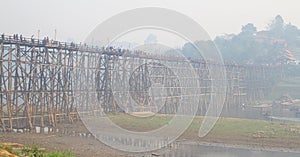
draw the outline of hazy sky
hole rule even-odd
[[[227,33],[236,33],[240,31],[242,25],[249,23],[253,23],[260,30],[266,28],[268,23],[279,13],[284,19],[286,23],[290,22],[300,28],[300,1],[294,0],[101,0],[13,0],[0,0],[1,4],[0,15],[1,13],[0,33],[12,34],[17,33],[21,33],[26,36],[37,35],[38,30],[40,30],[40,37],[47,36],[53,38],[55,29],[57,29],[57,39],[62,40],[67,40],[71,39],[77,42],[83,41],[88,34],[99,24],[106,19],[120,12],[140,7],[145,7],[149,6],[167,8],[180,12],[196,20],[213,38],[217,35],[221,35]]]

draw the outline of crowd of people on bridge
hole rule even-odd
[[[97,46],[90,46],[85,43],[76,44],[73,42],[69,43],[65,42],[56,41],[52,39],[50,41],[49,37],[44,37],[42,40],[34,38],[34,35],[31,36],[31,38],[26,38],[21,34],[22,35],[16,34],[11,35],[13,36],[7,36],[3,33],[2,32],[1,37],[2,41],[6,41],[8,42],[15,43],[28,44],[36,46],[42,46],[56,48],[61,48],[65,49],[78,50],[84,52],[96,52],[114,55],[121,56],[125,55],[129,57],[129,56],[134,57],[148,57],[160,59],[166,58],[169,59],[173,58],[174,59],[181,59],[175,56],[162,55],[154,54],[149,54],[144,51],[138,50],[133,50],[125,49],[120,47],[110,46],[104,47],[104,46],[100,48]]]
[[[34,43],[34,38],[33,38],[34,36],[32,35],[30,40],[26,39],[28,38],[23,37],[23,36],[22,34],[18,35],[20,34],[14,34],[11,36],[6,36],[3,32],[1,35],[1,39],[2,41],[9,40],[7,41],[21,42],[25,42],[32,41],[30,42]]]
[[[61,42],[52,40],[53,39],[49,40],[49,37],[45,37],[41,40],[39,39],[35,39],[33,34],[31,37],[32,38],[26,38],[21,35],[17,34],[13,34],[12,36],[7,36],[3,33],[1,34],[1,38],[0,40],[9,42],[13,42],[15,43],[20,42],[26,44],[31,44],[41,46],[61,47],[65,46],[66,47],[74,47],[72,48],[78,47],[76,48],[80,47],[78,46],[72,42],[69,44],[65,42]]]

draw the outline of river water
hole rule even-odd
[[[256,148],[238,147],[232,147],[224,145],[217,144],[201,143],[201,144],[193,142],[177,142],[170,144],[165,148],[157,151],[144,153],[139,153],[137,154],[133,153],[128,156],[139,157],[137,156],[151,157],[155,156],[176,157],[300,157],[300,152],[290,152],[283,150],[277,150]],[[82,133],[76,134],[74,132],[66,130],[62,130],[51,128],[46,127],[43,129],[43,133],[47,134],[55,132],[57,133],[59,132],[65,135],[74,136],[79,136],[83,138],[95,138],[90,134],[86,133]],[[35,128],[38,134],[42,131],[40,127]],[[14,130],[14,132],[20,132],[19,130]],[[24,130],[21,131],[24,132]]]
[[[181,144],[177,144],[176,148],[170,148],[167,150],[163,150],[156,152],[158,153],[153,153],[145,155],[146,156],[158,156],[177,157],[300,157],[300,152],[289,152],[270,150],[264,150],[245,148],[223,147],[225,146],[216,146],[197,144],[193,144],[179,143]]]

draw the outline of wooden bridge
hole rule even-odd
[[[175,74],[166,65],[170,65],[174,68],[184,72],[183,65],[191,63],[198,75],[198,80],[200,83],[200,94],[191,96],[202,96],[201,102],[194,102],[199,104],[198,114],[203,115],[206,111],[211,93],[211,79],[208,65],[221,66],[215,63],[197,59],[188,60],[176,57],[152,55],[148,55],[141,52],[108,48],[93,47],[86,45],[81,45],[56,41],[42,40],[30,38],[22,38],[2,35],[0,40],[0,115],[1,127],[3,131],[11,130],[14,128],[25,128],[34,129],[35,126],[54,126],[59,122],[67,120],[72,122],[78,115],[79,110],[83,109],[89,114],[97,114],[100,110],[104,112],[156,112],[170,114],[175,113],[178,106],[182,88]],[[277,66],[237,65],[225,63],[227,88],[225,103],[225,110],[229,110],[235,108],[243,103],[248,104],[254,103],[263,99],[265,94],[269,91],[272,85],[272,79],[275,77],[282,77],[283,73],[283,66]],[[148,90],[151,85],[164,81],[167,95],[159,95],[166,98],[162,108],[158,107],[154,104],[149,103],[150,98]],[[140,106],[133,106],[131,101],[122,101],[121,107],[118,101],[116,100],[119,95],[116,91],[126,89],[117,89],[113,86],[115,81],[121,85],[125,83],[129,84],[128,88],[130,96]]]

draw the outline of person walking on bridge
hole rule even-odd
[[[34,34],[33,36],[32,34],[31,39],[32,45],[34,42]]]

